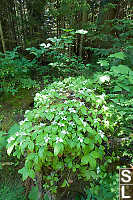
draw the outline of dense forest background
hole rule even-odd
[[[133,120],[133,0],[31,0],[1,0],[0,3],[0,168],[0,178],[1,182],[0,187],[0,200],[26,199],[37,200],[90,200],[94,199],[99,200],[117,200],[119,195],[118,186],[119,179],[118,174],[119,168],[126,167],[131,168],[133,164],[133,130],[132,126]],[[128,188],[128,194],[133,195],[132,188]]]

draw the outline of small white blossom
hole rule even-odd
[[[69,133],[68,132],[64,130],[62,130],[61,133],[65,135]]]
[[[103,84],[105,81],[109,82],[110,81],[110,77],[106,75],[105,76],[101,76],[100,79],[100,80]]]
[[[58,123],[55,121],[52,122],[53,126],[54,125]]]
[[[38,126],[42,127],[46,124],[42,123],[39,123],[41,124]]]
[[[83,90],[79,90],[80,95],[81,94],[84,94],[84,91]]]
[[[24,132],[20,132],[20,135],[23,136],[28,135]]]
[[[20,145],[21,146],[23,142],[21,140]]]
[[[70,101],[74,102],[78,102],[77,101],[76,99],[74,99]]]
[[[107,108],[104,104],[103,107],[104,111],[107,111],[108,110],[108,106]]]
[[[92,91],[91,89],[87,89],[88,94],[89,92],[93,92]]]
[[[62,117],[62,120],[67,120],[67,118],[66,117]]]
[[[25,113],[26,115],[29,111],[30,113],[30,110],[26,110]]]
[[[65,100],[64,103],[65,104],[67,104],[69,102]]]
[[[99,96],[100,98],[100,99],[104,100],[105,94],[103,94]]]
[[[44,137],[45,143],[49,143],[48,142],[50,139],[51,138],[46,136]]]
[[[48,48],[52,45],[49,43],[47,44],[43,43],[39,45],[42,47],[47,48]]]
[[[66,125],[59,123],[58,124],[60,127],[64,127]]]
[[[61,142],[63,142],[63,139],[58,137],[56,137],[56,143]]]
[[[97,167],[97,174],[101,173],[100,172],[100,169],[101,168]]]
[[[19,136],[20,135],[19,132],[16,132],[16,136]]]
[[[64,113],[63,112],[59,112],[58,115],[63,115]]]
[[[56,111],[55,110],[54,108],[49,110],[52,112]]]
[[[48,95],[42,95],[42,97],[45,101],[47,99]]]
[[[80,106],[85,105],[85,103],[84,102],[80,102]]]
[[[15,138],[11,136],[8,140],[8,144],[9,143],[14,140],[15,140]]]
[[[82,88],[83,92],[84,91],[88,88],[84,87],[86,88]]]
[[[96,119],[94,119],[94,123],[97,123],[99,121]]]
[[[70,108],[68,109],[70,112],[71,114],[72,112],[75,113],[76,113],[76,110],[74,108]]]
[[[76,33],[83,34],[89,33],[88,32],[88,31],[81,29],[82,30],[77,30]]]
[[[23,125],[24,121],[20,121],[19,124],[22,125]]]
[[[41,97],[42,95],[40,93],[36,93],[36,97]]]
[[[78,136],[78,140],[80,141],[81,144],[83,141],[83,139],[79,137]]]
[[[103,131],[99,130],[98,134],[101,136],[102,139],[104,136],[104,135]]]
[[[69,122],[70,125],[74,126],[75,124],[73,122]]]
[[[84,127],[88,124],[86,122],[82,122],[84,126]]]

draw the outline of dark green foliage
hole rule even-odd
[[[20,47],[16,47],[13,51],[7,51],[5,54],[1,53],[0,54],[0,79],[2,80],[0,83],[0,92],[4,91],[4,92],[12,94],[14,94],[21,88],[28,88],[28,89],[33,87],[37,84],[36,83],[35,81],[31,79],[31,71],[33,67],[36,64],[33,62],[31,62],[22,56],[17,52],[17,49]]]

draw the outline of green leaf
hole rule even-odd
[[[130,74],[128,73],[132,71],[131,70],[128,66],[124,65],[120,64],[122,65],[114,66],[111,67],[111,71],[112,71],[117,74],[120,74],[118,73],[123,74]]]
[[[15,145],[14,143],[13,145],[9,146],[7,150],[7,154],[10,155]]]
[[[100,157],[99,152],[95,151],[94,151],[92,152],[91,152],[90,156],[92,156],[94,158],[99,158]]]
[[[31,140],[28,145],[28,148],[32,153],[34,149],[34,144]]]
[[[19,173],[23,175],[23,181],[27,179],[29,175],[29,170],[25,167],[21,168],[23,169],[18,170],[18,174]]]
[[[61,186],[62,187],[66,187],[67,185],[68,184],[66,179],[65,179]]]
[[[39,194],[38,187],[37,186],[33,186],[28,196],[29,200],[37,200],[38,198],[38,192]]]
[[[30,170],[29,171],[29,177],[33,179],[35,178],[35,173],[33,169],[32,169]]]
[[[19,131],[20,127],[20,125],[16,123],[12,126],[11,127],[8,132],[9,135],[13,135],[14,134],[18,131]]]
[[[120,59],[122,60],[125,60],[126,55],[122,52],[117,52],[119,53],[112,54],[108,57]]]
[[[62,144],[58,142],[59,143],[55,144],[54,151],[54,155],[56,156],[60,153],[62,152],[63,148],[63,144]]]

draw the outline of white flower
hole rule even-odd
[[[88,88],[84,87],[86,88],[82,88],[83,92],[84,91]]]
[[[80,102],[80,106],[85,105],[85,103],[84,102]]]
[[[104,104],[103,107],[104,111],[107,111],[108,110],[108,106],[107,108]]]
[[[106,75],[105,76],[101,76],[100,79],[100,80],[103,84],[105,81],[109,82],[110,81],[110,77]]]
[[[74,102],[78,102],[77,101],[76,99],[74,99],[70,101]]]
[[[58,124],[60,127],[64,127],[66,125],[59,123]]]
[[[69,102],[65,100],[64,103],[65,104],[67,104]]]
[[[64,113],[63,112],[59,112],[58,115],[63,115]]]
[[[99,121],[96,119],[94,119],[94,123],[97,123]]]
[[[80,34],[84,34],[88,33],[88,31],[81,29],[82,30],[77,30],[76,33]]]
[[[69,133],[68,132],[64,130],[62,130],[61,133],[65,135]]]
[[[69,122],[70,125],[74,126],[75,124],[73,122]]]
[[[100,172],[100,169],[101,168],[97,167],[97,174],[101,173]]]
[[[89,92],[93,92],[92,91],[91,89],[87,89],[88,94]]]
[[[52,45],[49,43],[47,44],[43,43],[39,45],[42,47],[47,48],[48,48]]]
[[[20,145],[21,146],[23,142],[21,140]]]
[[[46,144],[49,140],[51,138],[49,137],[45,136],[44,139]]]
[[[104,100],[105,94],[103,94],[99,96],[101,100]]]
[[[56,143],[61,142],[63,142],[63,139],[58,137],[56,137]]]
[[[27,135],[25,132],[20,132],[21,137],[22,136]]]
[[[82,122],[84,126],[84,127],[88,124],[86,122],[82,121]]]
[[[55,121],[52,122],[53,126],[54,125],[58,123]]]
[[[20,121],[19,124],[22,125],[23,125],[24,121]]]
[[[81,94],[84,94],[84,91],[83,90],[79,90],[80,95]]]
[[[39,127],[40,126],[41,127],[45,125],[44,123],[40,123]]]
[[[45,101],[47,99],[48,95],[42,95],[42,97]]]
[[[55,92],[56,90],[55,89],[51,89],[50,92]]]
[[[101,136],[102,139],[104,136],[104,135],[103,131],[99,130],[98,134]]]
[[[8,144],[9,143],[14,140],[15,140],[15,138],[11,136],[8,140]]]
[[[52,112],[56,111],[55,110],[54,108],[49,110]]]
[[[62,117],[62,120],[67,120],[67,118],[66,117]]]
[[[75,113],[76,113],[76,110],[74,108],[70,108],[68,109],[70,112],[71,114],[72,112]]]
[[[40,93],[36,93],[36,97],[40,97],[42,95]]]
[[[29,111],[30,113],[30,110],[26,110],[25,113],[26,115]]]
[[[19,136],[19,132],[16,132],[16,136]]]
[[[78,139],[82,144],[83,140],[83,139],[79,137],[78,136]]]

